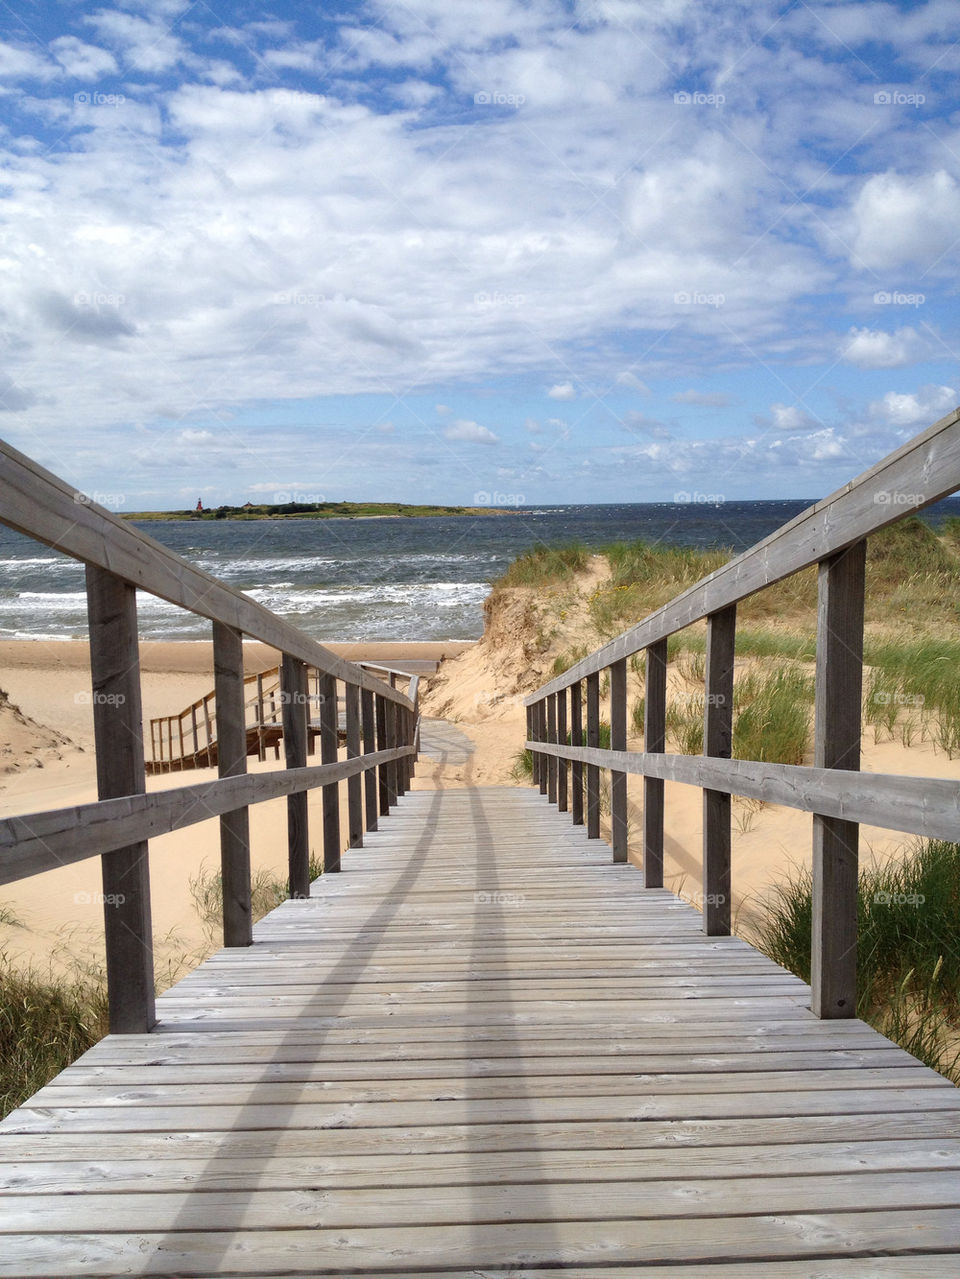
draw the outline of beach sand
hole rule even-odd
[[[97,799],[88,653],[86,642],[0,641],[0,686],[28,723],[0,705],[0,770],[0,817],[59,808]],[[0,926],[0,949],[17,962],[69,967],[72,955],[98,959],[102,954],[102,909],[96,895],[101,891],[99,859],[93,858],[0,888],[0,901],[23,926]],[[214,819],[151,841],[151,877],[153,920],[159,966],[196,951],[206,941],[189,892],[189,879],[219,866],[219,825]],[[213,689],[212,644],[205,642],[141,643],[143,720],[178,712]],[[286,878],[286,805],[279,799],[250,809],[252,864]],[[470,646],[461,642],[404,643],[331,644],[327,647],[350,660],[421,665],[454,656]],[[279,654],[262,644],[244,644],[245,668],[248,674],[276,666]],[[150,791],[200,782],[216,775],[211,769],[148,778]],[[319,855],[320,790],[309,796],[313,850]],[[251,757],[249,771],[282,767],[271,759],[262,764]]]

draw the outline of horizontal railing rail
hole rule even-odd
[[[837,491],[527,696],[527,748],[532,754],[534,784],[594,838],[600,836],[600,773],[609,770],[611,843],[615,862],[628,859],[627,775],[643,776],[642,855],[646,886],[663,887],[665,780],[703,788],[703,930],[712,936],[731,932],[731,795],[743,795],[813,813],[812,1008],[821,1018],[855,1016],[858,844],[860,823],[960,842],[960,783],[947,780],[860,772],[866,538],[960,489],[960,408]],[[819,567],[813,765],[804,766],[731,759],[737,606],[745,598],[808,567]],[[695,756],[666,753],[667,642],[674,633],[705,619],[707,627],[704,684],[703,754]],[[627,751],[627,660],[645,654],[643,751]],[[600,748],[600,675],[608,672],[610,748]]]
[[[111,1031],[124,1033],[148,1031],[155,1020],[148,840],[189,825],[219,817],[224,946],[246,946],[252,942],[249,806],[286,796],[289,896],[306,898],[310,890],[309,790],[321,788],[323,872],[341,870],[340,783],[347,785],[347,846],[354,849],[410,787],[419,741],[418,677],[410,675],[406,694],[396,687],[400,672],[388,671],[386,679],[336,655],[253,600],[198,569],[0,441],[0,522],[85,564],[98,800],[71,808],[20,815],[0,821],[0,883],[8,883],[97,855],[101,856],[107,980]],[[136,590],[146,591],[212,621],[214,691],[179,714],[150,722],[151,753],[155,760],[166,729],[166,763],[193,743],[219,771],[217,780],[147,794],[136,602]],[[243,637],[269,644],[282,655],[274,677],[269,725],[275,736],[278,714],[284,750],[284,768],[247,774],[248,708],[255,704],[254,720],[266,724],[263,675],[245,676]],[[319,740],[321,765],[307,767],[308,743]],[[341,698],[344,711],[345,759],[339,755]],[[257,698],[246,697],[251,680],[257,685]]]

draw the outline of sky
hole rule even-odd
[[[960,3],[733,3],[722,0],[370,0],[319,5],[131,0],[121,4],[3,1],[0,20],[0,437],[118,511],[257,501],[365,499],[488,505],[823,497],[960,402],[957,282],[960,263]]]

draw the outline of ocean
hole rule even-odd
[[[592,548],[632,539],[707,547],[747,548],[810,505],[810,501],[782,500],[717,504],[671,503],[554,506],[485,516],[309,520],[143,522],[137,526],[191,562],[240,589],[322,641],[412,640],[470,640],[483,634],[482,604],[491,583],[514,558],[535,546],[579,542]],[[82,565],[0,526],[0,638],[86,638],[86,616]],[[152,640],[209,639],[209,622],[141,592],[138,609],[141,636]],[[953,497],[926,512],[933,523],[944,514],[960,515],[960,498]]]

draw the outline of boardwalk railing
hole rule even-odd
[[[627,860],[627,774],[643,775],[643,865],[646,887],[663,887],[664,780],[703,788],[703,928],[708,935],[729,934],[731,883],[731,795],[747,796],[813,813],[813,897],[812,1008],[820,1018],[855,1017],[858,848],[858,825],[862,822],[928,837],[960,841],[960,784],[948,780],[860,773],[865,558],[867,536],[960,489],[960,410],[956,410],[828,498],[815,505],[527,697],[527,748],[532,752],[534,784],[594,838],[600,836],[600,771],[609,769],[613,861]],[[752,594],[814,564],[819,566],[813,767],[731,759],[737,603]],[[665,754],[668,638],[702,618],[707,624],[704,701],[704,755]],[[627,658],[645,653],[644,751],[627,751]],[[600,673],[609,672],[610,749],[600,749]]]
[[[147,840],[216,816],[220,819],[224,946],[247,946],[252,939],[248,806],[286,796],[290,896],[309,896],[308,790],[322,786],[322,843],[324,873],[340,870],[340,782],[347,782],[348,847],[362,847],[364,829],[370,830],[410,786],[418,739],[417,677],[411,678],[407,695],[396,688],[397,672],[387,672],[387,680],[337,656],[262,605],[192,565],[0,441],[0,522],[85,564],[97,777],[99,800],[71,808],[22,815],[0,821],[0,883],[8,883],[97,855],[102,858],[106,958],[111,1032],[143,1032],[154,1023],[154,980]],[[218,780],[146,794],[136,603],[139,588],[212,621]],[[275,699],[280,708],[285,768],[248,775],[242,637],[263,641],[283,654]],[[307,766],[309,707],[316,709],[321,765]],[[346,759],[339,759],[337,707],[340,687],[345,708]],[[315,671],[316,701],[308,688],[308,669]]]

